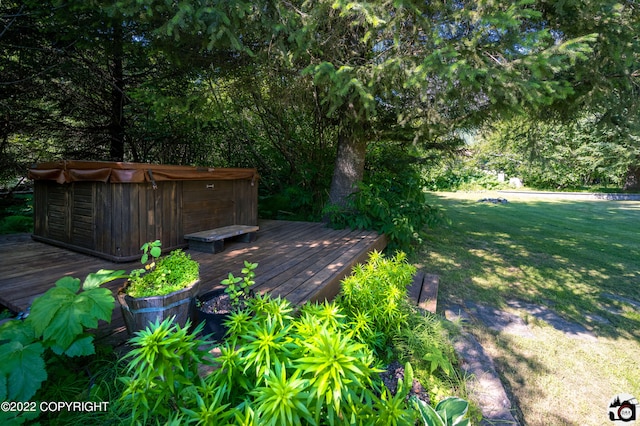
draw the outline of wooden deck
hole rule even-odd
[[[223,252],[214,254],[186,250],[200,263],[201,287],[200,293],[204,293],[216,287],[230,272],[238,276],[245,260],[259,263],[256,273],[254,291],[284,297],[295,304],[332,298],[338,293],[340,280],[348,274],[354,264],[366,261],[369,252],[375,249],[382,250],[386,245],[386,237],[369,231],[333,230],[319,223],[264,220],[259,222],[260,229],[256,234],[256,240],[250,243],[227,241]],[[33,299],[47,290],[61,277],[70,275],[83,280],[88,273],[103,269],[124,269],[128,271],[138,267],[139,263],[115,263],[31,240],[29,234],[0,236],[0,303],[15,311],[23,311],[32,303]],[[102,325],[99,334],[114,344],[121,342],[127,337],[119,307],[116,306],[111,323]],[[114,292],[123,284],[121,280],[108,285]]]

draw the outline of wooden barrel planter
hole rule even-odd
[[[120,304],[127,331],[132,334],[147,327],[149,323],[160,322],[168,318],[175,316],[175,322],[181,326],[185,325],[188,319],[194,319],[195,303],[195,298],[199,290],[201,280],[197,280],[188,287],[168,294],[163,296],[153,296],[137,298],[132,297],[121,291],[118,292],[118,300]]]

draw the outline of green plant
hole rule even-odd
[[[203,364],[211,364],[211,357],[206,350],[201,349],[206,342],[195,337],[201,331],[203,324],[198,325],[193,332],[189,333],[190,323],[182,327],[174,323],[173,318],[168,318],[163,321],[151,324],[144,330],[138,331],[130,341],[134,349],[126,355],[129,365],[126,371],[127,374],[119,379],[126,385],[120,401],[124,406],[130,408],[132,423],[141,421],[145,424],[151,413],[158,418],[169,419],[173,413],[178,412],[190,402],[195,406],[197,411],[187,410],[187,414],[195,416],[204,416],[213,421],[209,416],[213,413],[221,414],[218,420],[224,419],[224,408],[209,410],[210,405],[203,396],[213,390],[203,388],[204,384],[199,374],[198,367]]]
[[[175,421],[214,424],[278,425],[282,424],[333,425],[356,422],[360,424],[411,424],[418,414],[406,403],[406,395],[392,397],[383,387],[372,351],[364,344],[353,339],[347,317],[335,303],[307,304],[300,308],[300,315],[291,316],[292,306],[284,299],[259,296],[248,300],[246,309],[235,313],[246,324],[230,328],[226,341],[219,347],[220,355],[212,360],[202,348],[206,348],[205,342],[198,340],[187,332],[187,328],[180,328],[168,322],[154,324],[131,341],[134,347],[130,356],[129,377],[122,377],[127,387],[121,399],[132,412],[132,422],[160,422]],[[197,364],[213,362],[218,367],[203,379],[197,373]]]
[[[342,281],[342,289],[338,299],[340,305],[354,322],[355,326],[353,332],[367,343],[374,347],[379,354],[391,346],[387,344],[391,338],[405,328],[411,311],[407,299],[407,287],[411,282],[415,267],[406,262],[406,255],[401,252],[390,258],[386,257],[381,252],[373,251],[366,264],[354,267],[352,274]]]
[[[63,401],[67,402],[84,401],[105,402],[102,409],[82,412],[65,410],[57,411],[41,411],[37,419],[40,424],[58,425],[77,424],[122,424],[124,418],[128,418],[129,414],[118,409],[117,400],[123,389],[123,385],[116,378],[124,371],[125,363],[114,351],[111,346],[96,344],[96,354],[80,357],[60,357],[56,356],[48,357],[47,364],[48,379],[31,400],[38,401]]]
[[[420,315],[400,302],[407,293],[397,290],[405,287],[414,270],[401,253],[389,260],[379,253],[374,253],[366,266],[353,274],[362,281],[361,287],[354,286],[337,301],[304,304],[294,313],[294,307],[285,299],[261,295],[247,299],[243,309],[236,309],[226,321],[228,331],[225,339],[218,347],[219,355],[212,360],[204,349],[208,344],[186,334],[186,330],[167,323],[155,324],[134,340],[135,353],[131,355],[135,360],[129,369],[130,377],[122,379],[127,383],[127,391],[122,398],[133,412],[132,421],[197,423],[202,424],[276,425],[285,424],[320,425],[360,424],[369,425],[413,425],[419,415],[417,407],[407,400],[413,386],[414,373],[410,363],[406,363],[404,380],[399,381],[395,393],[384,385],[379,374],[383,371],[372,347],[372,341],[381,352],[380,342],[392,343],[415,323],[412,316]],[[216,367],[207,375],[195,376],[196,365],[213,363]],[[382,286],[375,297],[360,288]],[[385,304],[393,307],[371,313],[372,306]],[[188,341],[192,349],[178,351]],[[246,275],[254,269],[248,265]],[[357,300],[360,294],[366,303]],[[418,359],[424,366],[427,361]]]
[[[451,360],[455,360],[455,354],[449,342],[448,331],[443,325],[442,321],[434,315],[425,313],[424,315],[412,315],[409,319],[408,326],[394,337],[394,347],[405,359],[411,359],[413,365],[422,367],[430,375],[441,373],[448,377],[453,377],[455,369]]]
[[[0,219],[0,234],[8,234],[17,233],[32,232],[33,228],[33,218],[31,217],[19,215],[15,215]]]
[[[368,403],[376,399],[374,390],[378,385],[377,369],[373,367],[374,358],[367,346],[351,338],[345,316],[335,304],[327,302],[323,305],[308,304],[301,307],[299,316],[291,317],[292,306],[286,300],[267,296],[259,296],[248,301],[247,308],[252,314],[244,330],[239,330],[241,334],[231,331],[221,349],[221,356],[216,359],[220,366],[207,380],[214,384],[236,390],[228,393],[227,398],[239,412],[245,402],[249,401],[256,424],[341,424],[344,418],[373,418]]]
[[[377,402],[379,415],[378,419],[378,424],[385,425],[415,425],[416,414],[412,411],[412,406],[406,403],[413,385],[414,378],[413,371],[410,363],[406,363],[404,367],[404,377],[399,377],[395,394],[396,395],[392,395],[391,390],[385,387],[379,401]]]
[[[298,425],[305,423],[314,423],[314,419],[306,405],[310,395],[305,390],[308,386],[307,380],[299,378],[301,370],[294,370],[292,377],[287,377],[287,368],[277,359],[274,364],[273,373],[266,378],[264,386],[257,387],[251,391],[251,396],[255,397],[254,403],[257,407],[256,418],[267,420],[262,424],[276,426],[285,424]]]
[[[324,214],[334,227],[348,227],[358,229],[372,229],[385,234],[389,240],[388,249],[410,252],[425,239],[427,228],[441,221],[440,212],[429,204],[426,191],[426,182],[417,166],[415,156],[401,149],[390,146],[370,148],[367,161],[370,165],[364,178],[357,186],[357,190],[350,195],[346,206],[330,205],[324,210]]]
[[[45,366],[46,351],[50,350],[53,354],[73,357],[94,354],[93,334],[88,333],[85,329],[96,329],[99,320],[110,322],[115,302],[110,290],[99,286],[107,282],[125,277],[124,271],[113,271],[101,270],[87,276],[81,286],[80,280],[72,277],[64,277],[55,282],[55,286],[34,300],[30,314],[24,321],[15,320],[7,322],[0,327],[0,357],[3,361],[0,365],[0,400],[27,401],[33,396],[47,378],[47,372]]]
[[[464,390],[464,381],[457,373],[454,367],[457,361],[449,337],[450,327],[437,316],[419,311],[407,298],[407,287],[411,282],[416,268],[409,264],[404,253],[400,252],[391,258],[374,251],[366,264],[355,267],[351,275],[343,280],[341,293],[337,299],[338,304],[346,315],[351,335],[357,340],[368,344],[381,359],[389,361],[396,359],[403,363],[410,362],[416,371],[416,376],[434,399],[439,399],[454,392],[459,393]]]
[[[141,257],[141,263],[146,264],[149,259],[149,255],[155,261],[160,257],[161,253],[161,244],[160,240],[154,240],[156,241],[144,243],[141,247],[141,251],[144,253]]]
[[[435,408],[416,398],[412,397],[411,401],[419,412],[422,420],[425,426],[467,426],[471,423],[466,417],[469,407],[468,401],[455,397],[449,397],[444,399],[437,404]]]
[[[131,271],[128,284],[124,290],[132,297],[162,296],[184,288],[199,278],[199,265],[190,255],[179,249],[172,251],[169,255],[161,257],[161,242],[157,240],[152,242],[145,243],[141,248],[142,252],[141,262],[145,267]]]
[[[229,296],[232,306],[236,308],[240,306],[241,301],[246,300],[249,289],[254,283],[255,274],[254,270],[258,267],[258,263],[251,263],[247,261],[244,261],[244,268],[240,271],[245,276],[241,277],[236,277],[231,273],[229,273],[228,277],[220,282],[225,286],[225,293]]]
[[[32,195],[26,195],[21,194],[17,195],[11,195],[0,198],[0,234],[6,234],[32,232],[33,228],[33,212]]]

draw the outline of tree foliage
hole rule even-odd
[[[4,2],[0,14],[5,29],[0,34],[0,47],[8,59],[0,83],[0,106],[3,118],[2,151],[13,165],[28,150],[30,161],[66,157],[225,166],[258,166],[269,194],[265,209],[273,215],[300,213],[301,219],[317,215],[326,199],[341,206],[365,176],[367,147],[388,141],[450,151],[460,148],[459,129],[468,130],[510,112],[570,117],[579,107],[588,107],[599,119],[631,130],[636,111],[638,14],[633,2],[595,1],[580,2],[547,0],[426,2],[380,0],[371,2],[322,0],[308,1],[238,0],[212,3],[201,0],[170,2],[156,0],[93,2],[51,0],[47,2]]]
[[[175,10],[163,3],[150,0],[143,3],[147,18],[154,20],[157,15],[168,14],[168,21],[157,21],[159,33],[179,41],[199,34],[210,50],[219,49],[236,52],[236,64],[241,66],[244,60],[257,64],[267,64],[302,78],[310,76],[308,89],[316,94],[319,105],[326,109],[323,119],[335,125],[338,154],[334,169],[330,198],[339,205],[363,177],[366,145],[388,129],[399,126],[410,134],[413,140],[431,143],[439,139],[450,139],[454,128],[475,125],[491,111],[537,107],[569,96],[574,91],[568,81],[562,77],[577,61],[586,59],[596,35],[587,32],[561,41],[546,27],[542,14],[528,1],[502,3],[488,2],[431,2],[427,4],[408,1],[347,2],[343,1],[224,3],[213,5],[195,2]],[[139,9],[124,8],[126,15],[133,16]]]
[[[610,128],[598,126],[596,122],[598,118],[592,115],[585,115],[580,119],[569,123],[545,122],[518,117],[494,123],[487,130],[474,147],[476,165],[485,170],[503,171],[508,176],[521,178],[527,186],[550,189],[576,188],[595,185],[623,186],[628,168],[635,160],[635,150],[627,142],[629,135],[621,134]]]

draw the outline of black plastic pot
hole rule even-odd
[[[225,292],[225,288],[221,288],[206,293],[197,297],[196,303],[197,309],[196,308],[197,324],[198,324],[204,321],[204,325],[202,333],[206,335],[212,334],[212,340],[219,342],[223,340],[228,328],[223,323],[229,317],[229,312],[219,313],[211,313],[202,311],[199,306],[213,299],[220,297],[228,297]]]

